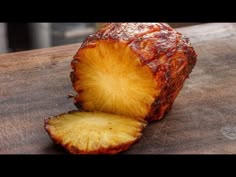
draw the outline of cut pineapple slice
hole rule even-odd
[[[143,65],[138,57],[131,51],[130,47],[122,43],[116,42],[112,41],[100,41],[96,42],[96,47],[80,49],[77,58],[78,58],[78,62],[74,64],[75,76],[78,80],[75,81],[74,86],[75,90],[80,94],[75,99],[77,103],[81,104],[86,111],[96,111],[117,114],[137,118],[135,117],[143,118],[147,115],[151,109],[151,106],[159,92],[157,85],[152,72],[148,67]]]
[[[55,143],[60,144],[67,149],[70,153],[77,154],[114,154],[126,150],[141,137],[141,132],[147,123],[140,119],[136,119],[118,115],[104,113],[94,112],[84,112],[74,111],[68,113],[53,117],[45,120],[45,128],[48,133],[52,139]]]

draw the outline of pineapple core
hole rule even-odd
[[[79,62],[75,65],[75,74],[78,79],[75,83],[75,88],[79,93],[77,99],[86,111],[96,111],[116,114],[136,118],[145,118],[154,100],[158,93],[157,90],[157,84],[151,71],[147,66],[143,65],[137,55],[134,54],[128,45],[127,45],[110,40],[99,40],[95,46],[81,49],[77,57]]]

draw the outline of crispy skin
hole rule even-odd
[[[85,40],[75,56],[71,64],[73,70],[71,73],[71,79],[74,87],[77,92],[80,92],[75,83],[78,83],[79,77],[77,74],[77,68],[79,64],[81,54],[85,48],[97,49],[96,48],[98,41],[112,41],[116,43],[121,43],[129,47],[135,55],[139,58],[142,67],[148,67],[152,73],[156,82],[158,95],[157,93],[154,100],[148,109],[147,113],[144,117],[147,121],[160,120],[171,108],[173,103],[183,86],[185,79],[188,77],[196,63],[196,58],[197,56],[193,48],[190,44],[188,39],[176,31],[166,24],[160,23],[111,23],[106,25],[95,33],[91,35]],[[80,108],[84,108],[83,103],[80,99],[80,95],[75,96],[75,104]],[[85,110],[92,111],[87,109]]]
[[[95,112],[87,112],[71,111],[71,112],[59,115],[51,118],[45,119],[45,123],[44,125],[45,129],[53,141],[57,144],[59,144],[63,147],[69,152],[73,154],[115,154],[128,149],[131,145],[135,143],[140,139],[142,130],[146,126],[146,122],[142,120],[139,120],[123,116],[103,113]]]

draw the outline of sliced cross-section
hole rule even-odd
[[[95,112],[82,112],[74,111],[66,114],[62,114],[45,120],[45,128],[49,135],[56,144],[60,144],[65,148],[71,153],[76,154],[114,154],[126,150],[133,144],[141,137],[141,133],[146,124],[143,120],[131,118],[119,115]]]

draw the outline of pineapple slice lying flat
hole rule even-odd
[[[114,154],[126,150],[141,137],[141,132],[146,124],[143,120],[140,120],[118,115],[95,112],[74,112],[76,111],[64,114],[51,118],[45,120],[45,128],[48,133],[51,137],[55,143],[59,144],[66,148],[70,153],[77,154]]]

